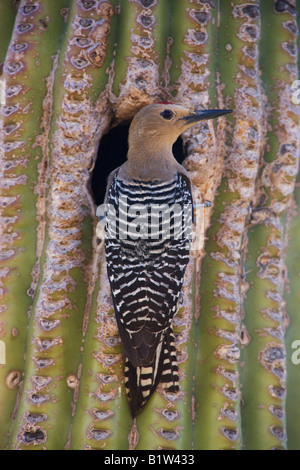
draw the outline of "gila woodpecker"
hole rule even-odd
[[[135,417],[154,391],[159,381],[168,393],[179,391],[178,378],[178,369],[172,324],[180,296],[185,271],[189,258],[193,212],[191,186],[187,171],[177,162],[172,153],[172,146],[181,133],[201,120],[214,118],[232,112],[228,110],[210,110],[192,111],[182,106],[169,103],[154,103],[143,108],[136,114],[130,126],[128,139],[129,147],[126,162],[111,173],[108,180],[105,201],[106,212],[105,223],[105,249],[107,268],[117,322],[126,358],[125,367],[125,383],[133,418]]]

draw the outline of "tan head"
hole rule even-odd
[[[129,148],[133,145],[140,145],[144,142],[151,146],[157,147],[158,145],[171,146],[183,132],[201,120],[214,118],[231,112],[231,110],[209,110],[193,111],[182,106],[169,103],[155,103],[144,107],[136,114],[131,124],[129,132]]]
[[[153,179],[165,179],[175,173],[180,166],[175,159],[172,152],[172,145],[183,132],[201,120],[209,119],[229,113],[232,110],[207,110],[193,111],[182,106],[169,103],[155,103],[144,107],[137,112],[130,126],[128,143],[129,143],[128,159],[119,175],[129,178],[129,177]]]

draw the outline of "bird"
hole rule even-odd
[[[101,211],[105,230],[105,253],[108,275],[116,319],[125,355],[125,386],[129,401],[132,418],[136,417],[160,383],[167,393],[175,393],[179,392],[179,379],[175,340],[172,325],[172,320],[177,310],[181,294],[184,275],[190,257],[191,237],[193,220],[193,207],[192,186],[187,170],[177,162],[172,151],[173,144],[182,133],[200,121],[215,118],[231,112],[227,109],[192,110],[182,105],[168,102],[156,102],[142,107],[135,115],[129,127],[127,160],[123,164],[111,172],[108,178],[104,203],[105,209]]]

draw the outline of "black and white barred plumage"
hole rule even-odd
[[[178,174],[170,181],[134,181],[129,182],[119,179],[116,173],[108,190],[107,202],[105,250],[107,262],[107,267],[117,321],[126,356],[125,379],[133,416],[134,417],[153,392],[160,381],[168,392],[178,392],[178,369],[171,321],[176,312],[186,266],[188,262],[191,238],[192,210],[192,196],[184,175]]]

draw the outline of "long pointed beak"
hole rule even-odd
[[[232,110],[226,109],[215,109],[211,110],[202,110],[196,111],[189,115],[185,116],[180,120],[185,120],[187,124],[190,124],[195,123],[202,120],[206,120],[218,117],[232,112]]]

